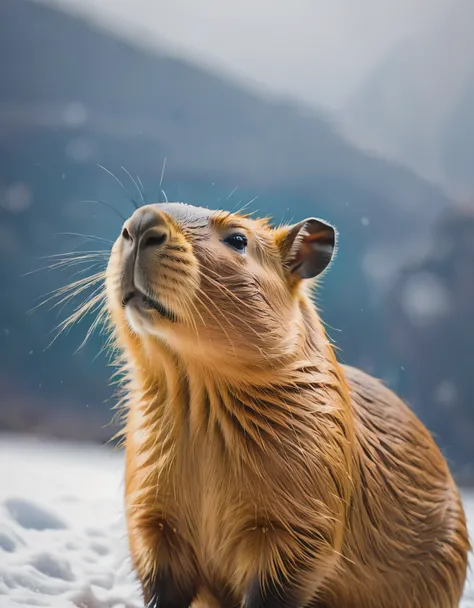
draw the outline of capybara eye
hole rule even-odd
[[[246,236],[241,234],[232,234],[224,239],[225,243],[230,246],[237,251],[244,252],[246,247],[248,243],[248,240]]]

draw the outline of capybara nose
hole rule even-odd
[[[135,246],[140,249],[151,248],[161,248],[166,242],[169,235],[169,231],[166,220],[162,213],[157,209],[152,206],[139,208],[126,223],[122,232],[122,238],[134,242]]]

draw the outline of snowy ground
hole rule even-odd
[[[0,608],[14,608],[20,606],[58,608],[143,608],[138,586],[130,570],[122,512],[122,457],[106,448],[55,444],[0,436]],[[474,494],[465,495],[465,503],[470,519],[471,533],[474,537]],[[462,608],[474,608],[474,580],[468,586]]]

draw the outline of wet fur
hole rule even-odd
[[[289,272],[287,261],[298,242],[287,243],[288,228],[272,229],[264,222],[220,212],[213,214],[163,204],[162,211],[169,232],[167,248],[140,261],[147,290],[177,315],[177,323],[151,315],[148,322],[132,329],[119,299],[123,283],[123,243],[118,239],[109,262],[107,286],[109,312],[126,379],[126,423],[124,431],[126,454],[125,504],[131,553],[147,606],[155,608],[217,607],[276,608],[454,608],[459,602],[465,580],[469,545],[463,508],[445,461],[423,424],[391,391],[366,374],[338,363],[303,282]],[[226,251],[215,236],[237,222],[251,235],[247,260]]]

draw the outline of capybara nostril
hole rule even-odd
[[[167,239],[167,233],[162,231],[154,231],[154,230],[144,234],[141,238],[139,247],[142,249],[154,247],[154,248],[158,248],[164,245]]]

